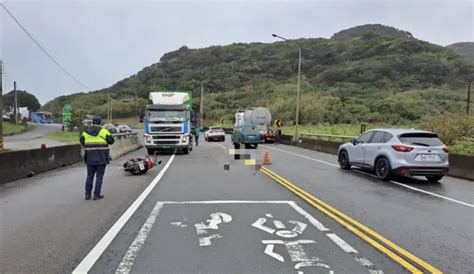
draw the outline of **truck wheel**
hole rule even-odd
[[[238,143],[234,143],[234,149],[240,149],[240,144]]]
[[[147,151],[148,154],[150,155],[154,155],[155,150],[153,149],[148,148]]]
[[[251,147],[251,145],[249,144],[245,144],[245,149],[250,149]]]
[[[184,148],[183,150],[183,154],[189,154],[189,148]]]

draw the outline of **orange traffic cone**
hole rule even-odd
[[[267,149],[265,149],[264,154],[263,165],[269,165],[271,164],[269,154],[269,150]]]

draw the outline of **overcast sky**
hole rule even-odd
[[[463,41],[473,41],[473,0],[419,1],[348,0],[298,1],[231,1],[208,2],[200,1],[59,1],[17,1],[3,1],[3,3],[52,56],[72,74],[92,90],[105,88],[151,64],[156,63],[164,53],[177,49],[183,45],[193,48],[230,44],[236,42],[272,42],[271,33],[277,33],[288,38],[328,38],[337,31],[362,24],[379,23],[409,31],[417,38],[444,46],[453,43]],[[0,7],[1,25],[1,58],[5,64],[4,88],[7,92],[13,88],[13,80],[17,81],[18,88],[34,93],[42,104],[58,96],[86,90],[67,76],[51,62]]]

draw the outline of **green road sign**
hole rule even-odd
[[[66,104],[63,108],[63,124],[65,127],[69,127],[71,125],[72,117],[72,108],[70,104]]]

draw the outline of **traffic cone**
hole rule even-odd
[[[264,154],[263,165],[269,165],[271,164],[269,154],[269,150],[267,149],[265,149]]]

